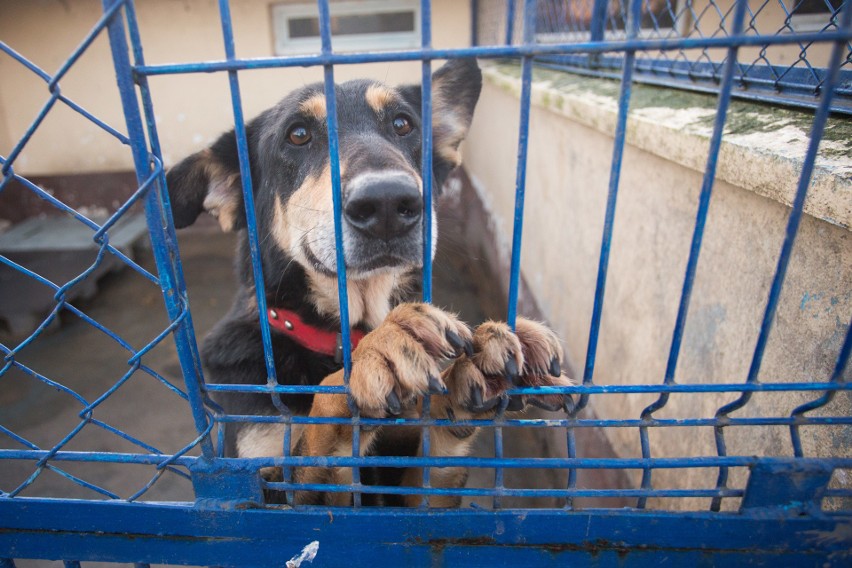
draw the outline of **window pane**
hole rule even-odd
[[[331,21],[332,34],[339,36],[366,34],[406,32],[413,32],[415,24],[414,12],[410,11],[403,12],[387,12],[371,14],[355,15],[332,16]],[[305,17],[288,19],[289,38],[313,38],[319,36],[319,21],[317,17]]]

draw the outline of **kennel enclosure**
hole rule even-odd
[[[470,4],[472,47],[433,48],[433,7],[428,0],[413,3],[410,26],[419,36],[419,46],[387,51],[336,51],[332,28],[345,29],[331,2],[319,0],[313,21],[320,47],[316,53],[239,58],[230,3],[218,2],[225,58],[181,63],[148,62],[134,1],[103,0],[103,15],[57,72],[49,73],[0,38],[2,56],[46,84],[45,104],[2,158],[2,192],[27,191],[87,229],[95,251],[90,265],[65,282],[53,282],[7,253],[0,256],[3,267],[53,292],[50,312],[16,341],[1,344],[0,394],[11,380],[37,381],[75,400],[77,419],[64,436],[45,445],[22,436],[0,418],[0,463],[28,463],[28,475],[0,487],[0,561],[12,567],[16,559],[57,559],[69,566],[92,561],[232,566],[285,564],[316,542],[316,564],[336,565],[382,561],[395,565],[494,564],[562,565],[573,562],[609,565],[698,564],[846,565],[852,546],[851,488],[844,480],[852,466],[848,434],[852,419],[841,403],[849,398],[848,363],[852,344],[848,312],[842,320],[829,374],[806,381],[760,375],[825,131],[832,117],[845,117],[852,108],[852,9],[849,2],[827,2],[815,9],[825,23],[802,25],[797,2],[667,2],[475,1]],[[150,84],[159,77],[215,73],[227,75],[238,143],[255,281],[263,283],[247,154],[242,76],[254,70],[322,66],[325,80],[339,266],[343,266],[334,77],[340,66],[381,62],[422,62],[423,115],[431,114],[431,74],[441,60],[463,57],[513,66],[519,81],[517,160],[506,319],[514,324],[522,291],[521,258],[527,204],[538,196],[527,183],[534,74],[539,71],[618,79],[613,144],[586,351],[576,386],[557,389],[575,396],[575,407],[561,416],[466,421],[493,439],[493,455],[473,457],[429,457],[427,435],[423,458],[359,456],[357,427],[352,456],[313,458],[288,455],[290,427],[317,419],[294,415],[282,404],[278,416],[227,416],[208,396],[238,388],[206,382],[198,354],[196,329],[165,185],[164,153],[171,152],[158,136],[157,99]],[[715,93],[710,139],[683,273],[664,374],[655,383],[617,384],[595,374],[619,193],[633,97],[644,84]],[[676,376],[697,273],[703,269],[700,258],[730,106],[738,99],[813,109],[809,137],[774,270],[769,276],[748,374],[725,383],[684,383]],[[21,156],[49,114],[60,107],[78,114],[132,153],[136,190],[104,219],[95,220],[28,179]],[[92,327],[125,354],[126,368],[109,389],[90,397],[29,365],[21,354],[34,342],[44,342],[61,314]],[[161,291],[168,324],[147,342],[131,342],[78,306],[71,292],[107,262],[118,261]],[[181,399],[196,431],[183,447],[168,452],[100,417],[101,409],[123,386],[142,376]],[[98,39],[107,36],[125,124],[109,124],[61,90],[61,82]],[[263,489],[304,490],[285,475],[289,468],[314,464],[353,468],[353,485],[323,488],[355,494],[353,508],[263,507]],[[229,421],[282,424],[286,433],[281,457],[238,459],[222,457],[222,425]],[[565,457],[516,458],[504,454],[503,433],[520,427],[564,431]],[[157,270],[143,268],[110,238],[134,208],[143,208]],[[75,472],[78,464],[121,464],[146,470],[150,476],[132,494],[120,495]],[[657,456],[651,439],[665,427],[685,432],[711,429],[715,452],[710,455]],[[577,444],[577,434],[584,429],[631,431],[640,449],[635,456],[588,457]],[[399,489],[361,484],[357,467],[424,467],[424,487]],[[428,486],[428,469],[450,466],[495,471],[491,486],[444,489]],[[734,437],[764,427],[785,431],[790,450],[752,454],[729,451]],[[262,317],[268,384],[247,389],[264,394],[346,392],[342,389],[289,385],[275,374],[268,321]],[[601,397],[651,395],[652,401],[636,416],[599,417],[583,412]],[[518,468],[566,470],[564,487],[508,487],[503,474]],[[731,395],[708,415],[671,417],[664,414],[674,396],[705,398],[719,393]],[[423,495],[423,507],[409,510],[361,507],[362,493],[395,491]],[[578,483],[578,471],[626,470],[638,475],[631,487],[589,488]],[[784,414],[742,415],[756,396],[792,393],[805,399]],[[191,482],[195,499],[183,502],[147,501],[146,492],[172,478]],[[49,474],[91,492],[88,499],[28,494]],[[172,377],[146,364],[146,355],[165,342],[174,342],[181,372]],[[490,506],[445,511],[428,509],[429,495],[449,494],[490,499]],[[123,440],[125,451],[75,447],[83,429],[100,429]],[[697,488],[660,484],[663,471],[709,471],[712,481]],[[338,274],[344,369],[351,367],[346,276]],[[426,417],[405,422],[356,417],[357,426],[449,427],[459,423]],[[432,122],[422,122],[424,199],[431,199]],[[810,454],[809,436],[831,430],[839,441],[832,453]],[[510,497],[553,498],[559,506],[532,509],[505,505]],[[581,498],[624,499],[628,507],[581,507],[575,502]],[[424,254],[423,300],[432,300],[432,256]],[[266,483],[257,472],[265,466],[283,467],[285,480]],[[781,25],[763,29],[759,16],[780,5]],[[799,49],[793,63],[784,66],[773,59],[782,45]],[[704,509],[685,511],[663,505],[686,499],[702,499]],[[811,64],[807,54],[826,48],[826,65]],[[262,283],[255,295],[260,315],[268,311]],[[431,223],[426,220],[424,251],[431,251]],[[511,391],[532,396],[549,391],[529,388]]]

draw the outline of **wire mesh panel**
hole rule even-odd
[[[642,4],[636,39],[648,40],[648,48],[637,52],[634,73],[637,81],[705,91],[717,91],[721,84],[727,54],[724,47],[735,34],[743,38],[734,72],[733,95],[750,99],[813,107],[817,105],[827,73],[829,52],[823,38],[840,30],[840,15],[845,3],[816,1],[789,2],[771,0],[764,2],[750,2],[739,34],[734,27],[735,2],[650,1]],[[543,43],[558,43],[625,40],[630,2],[556,1],[537,3],[536,41]],[[617,52],[547,56],[541,61],[578,73],[617,78],[623,63],[623,56]],[[498,16],[505,14],[500,1],[483,2],[486,8],[479,24],[479,38],[483,45],[518,41],[521,24],[516,14],[512,27]],[[842,54],[839,81],[832,108],[836,112],[849,113],[852,47],[848,45]],[[788,42],[786,36],[799,35],[800,41]],[[667,47],[658,50],[658,40]]]
[[[421,47],[397,51],[336,51],[332,30],[343,25],[328,0],[300,24],[320,45],[318,53],[239,58],[230,2],[219,0],[216,20],[225,58],[177,63],[145,61],[137,7],[131,0],[103,0],[103,15],[52,75],[10,44],[0,41],[4,63],[45,83],[44,99],[25,131],[3,154],[0,193],[33,195],[62,216],[59,243],[46,248],[41,264],[14,246],[31,232],[15,226],[0,237],[3,278],[22,284],[3,288],[22,301],[32,288],[48,294],[48,313],[1,347],[0,396],[16,403],[0,422],[0,565],[21,558],[59,559],[74,567],[81,561],[154,562],[218,566],[366,562],[561,565],[567,562],[643,565],[662,562],[842,566],[850,560],[850,457],[848,363],[852,346],[849,317],[840,323],[830,374],[803,381],[760,375],[826,125],[833,111],[848,111],[852,9],[848,3],[778,3],[782,19],[767,16],[777,3],[651,2],[480,1],[451,9],[470,18],[474,47],[435,48],[432,39],[436,9],[428,0],[408,5]],[[457,82],[446,88],[443,59],[466,66],[474,56],[484,68],[498,60],[518,75],[519,116],[505,323],[523,337],[521,259],[525,218],[530,140],[535,67],[618,78],[616,119],[585,358],[574,384],[518,382],[518,363],[487,411],[466,416],[438,412],[447,393],[437,377],[426,377],[414,412],[399,417],[400,397],[387,392],[387,414],[362,413],[353,386],[353,346],[371,331],[351,299],[360,283],[346,257],[344,186],[352,163],[342,159],[351,136],[346,90],[335,86],[335,71],[360,63],[415,62],[421,83],[409,91],[418,104],[416,158],[422,188],[420,301],[432,302],[435,211],[447,126],[434,118],[465,91]],[[658,381],[633,384],[596,377],[615,218],[635,81],[681,82],[717,93],[702,180],[663,374]],[[684,382],[676,376],[733,93],[762,99],[804,102],[816,109],[774,272],[767,277],[755,347],[746,376],[725,382]],[[203,370],[195,328],[175,226],[181,206],[167,185],[163,156],[174,151],[160,141],[154,80],[207,73],[226,77],[234,130],[226,136],[233,155],[229,183],[239,191],[241,273],[249,284],[240,300],[252,308],[243,328],[255,338],[256,380],[228,383]],[[334,253],[325,293],[340,309],[334,322],[322,322],[338,336],[325,374],[340,373],[338,383],[293,379],[297,372],[281,363],[280,337],[299,320],[281,321],[279,275],[264,246],[281,235],[264,232],[266,220],[257,168],[257,123],[244,115],[245,77],[254,71],[321,66],[324,80],[298,107],[313,112],[327,170],[318,186],[328,197]],[[69,110],[131,154],[135,189],[105,216],[88,215],[25,176],[26,148],[56,109]],[[65,94],[59,86],[99,39],[109,42],[123,126],[109,124]],[[111,301],[80,290],[122,267],[145,291]],[[712,438],[713,452],[659,456],[653,438],[672,431],[683,440]],[[273,433],[274,447],[234,453],[230,431],[237,426]],[[634,456],[590,452],[589,435],[631,436],[639,442]],[[649,396],[638,415],[597,416],[596,399]],[[373,451],[377,430],[415,434],[415,449],[409,453]],[[451,351],[438,358],[472,361],[483,351],[459,329],[444,334]],[[532,448],[532,457],[513,456],[507,441],[518,431],[549,435],[559,444]],[[45,436],[31,414],[69,407],[60,436]],[[442,435],[465,439],[477,430],[487,451],[441,453]],[[304,451],[308,436],[338,432],[345,444],[323,454]],[[251,395],[268,401],[274,411],[237,412],[222,401]],[[116,364],[93,372],[84,362],[92,350],[110,351]],[[144,216],[151,251],[128,244],[132,228]],[[52,272],[73,236],[82,242],[69,270]],[[571,363],[556,357],[532,375],[562,377]],[[175,448],[158,445],[155,424],[181,432]],[[58,342],[78,341],[76,360],[52,360]],[[342,399],[336,416],[298,401]],[[298,147],[311,133],[300,123],[283,133]],[[686,417],[671,413],[676,396],[696,401]],[[516,414],[517,401],[550,409],[550,414]],[[471,472],[470,482],[443,483],[447,472]],[[394,91],[372,91],[371,107],[393,98]],[[813,440],[829,430],[838,443],[828,449]],[[221,197],[214,199],[222,225],[231,223]],[[785,405],[756,405],[758,397],[785,399]],[[784,448],[763,444],[783,430]],[[324,501],[299,500],[305,494],[331,495]],[[222,190],[208,179],[207,192]]]

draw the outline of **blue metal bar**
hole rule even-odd
[[[655,490],[633,489],[522,489],[509,488],[497,489],[463,487],[459,488],[432,488],[397,486],[315,484],[288,484],[277,482],[270,482],[266,484],[270,489],[301,491],[317,491],[338,493],[407,495],[444,495],[469,497],[484,496],[544,497],[563,498],[567,496],[592,498],[609,497],[650,497],[654,498],[719,497],[742,497],[745,490],[729,489],[660,489]]]
[[[115,71],[129,136],[138,185],[142,185],[150,174],[151,170],[144,129],[132,78],[133,74],[129,58],[124,25],[120,19],[112,18],[107,27]],[[157,198],[157,193],[149,192],[145,202],[145,211],[166,307],[170,320],[177,320],[184,308],[185,288],[179,287],[181,281],[179,255],[174,242],[169,242],[169,236],[162,223],[162,204]],[[201,390],[201,364],[195,355],[198,351],[194,348],[195,336],[189,319],[179,325],[174,334],[178,355],[185,379],[192,412],[198,433],[207,431],[207,417],[203,410]],[[205,438],[201,443],[201,449],[205,456],[213,456],[212,440]],[[122,0],[102,0],[103,9],[107,11],[122,3]]]
[[[101,495],[111,499],[115,499],[119,498],[117,495],[98,486],[85,481],[49,463],[45,463],[42,467],[37,467],[36,471],[32,479],[34,480],[40,473],[42,469],[46,469],[58,474],[67,479],[83,487],[91,490]],[[0,432],[8,436],[16,442],[31,449],[30,451],[36,451],[41,453],[43,458],[49,453],[40,449],[35,444],[0,425]],[[2,497],[12,497],[12,494],[2,493]]]
[[[852,469],[852,458],[790,458],[747,456],[700,456],[684,458],[498,458],[459,456],[455,457],[343,456],[307,456],[271,457],[259,458],[226,458],[234,468],[257,469],[276,466],[307,467],[315,466],[330,467],[454,467],[532,469],[563,469],[567,468],[590,469],[639,470],[647,468],[660,469],[681,469],[731,467],[749,467],[759,463],[776,464],[802,463],[807,460],[837,469]],[[135,464],[163,466],[163,456],[158,454],[100,453],[69,451],[58,451],[49,456],[50,452],[46,450],[28,450],[0,449],[1,459],[37,461],[49,457],[52,461]],[[182,455],[171,461],[169,465],[192,468],[197,461],[204,458]]]
[[[317,559],[322,565],[344,566],[369,565],[378,561],[387,566],[451,564],[465,565],[475,554],[476,564],[502,566],[508,556],[534,566],[583,566],[593,565],[658,566],[661,555],[678,565],[697,566],[721,559],[730,566],[790,564],[841,567],[848,558],[848,520],[828,516],[779,519],[732,514],[642,512],[595,510],[572,513],[532,510],[498,512],[474,510],[440,511],[406,511],[366,508],[360,511],[320,507],[293,513],[277,510],[215,510],[176,505],[80,502],[76,515],[65,515],[64,504],[42,499],[27,502],[0,499],[0,512],[7,528],[0,536],[0,556],[43,557],[61,544],[63,556],[80,559],[201,565],[219,565],[223,559],[246,560],[261,566],[274,566],[302,549],[311,538],[321,543]],[[724,542],[707,543],[707,534],[724,534]],[[824,535],[840,535],[820,540],[823,544],[815,547],[814,539]],[[471,534],[488,536],[471,542]],[[116,538],[121,533],[134,538]],[[641,530],[650,525],[655,531]]]
[[[607,15],[610,2],[609,0],[594,0],[591,17],[590,26],[590,39],[594,42],[601,42],[604,38]]]
[[[509,289],[507,322],[514,331],[517,315],[517,303],[519,294],[520,278],[520,261],[523,226],[527,156],[529,132],[530,106],[533,58],[526,56],[522,58],[519,136],[516,173],[516,183],[513,234]],[[535,3],[531,0],[524,0],[524,24],[523,39],[524,45],[532,45],[535,41]]]
[[[652,393],[700,393],[711,392],[715,393],[736,392],[783,392],[837,390],[852,390],[852,385],[844,383],[822,382],[813,383],[807,382],[761,382],[757,383],[667,384],[624,384],[606,385],[594,384],[557,387],[516,387],[505,390],[506,394],[544,395],[549,394],[629,394]],[[281,385],[274,387],[258,385],[208,384],[208,390],[212,392],[277,393],[286,394],[345,394],[345,387],[333,386],[321,386]]]
[[[471,46],[475,46],[479,45],[479,0],[470,0],[471,33]]]
[[[422,257],[422,296],[423,302],[431,303],[433,278],[432,263],[433,239],[432,225],[433,221],[433,140],[431,60],[423,58],[421,73],[421,114],[422,118],[421,167],[421,175],[423,186],[423,209],[424,213],[422,231],[423,246]],[[426,49],[431,48],[432,39],[431,18],[431,0],[421,0],[421,48]],[[422,454],[429,456],[431,452],[431,444],[429,428],[424,426],[421,431]],[[423,417],[429,418],[431,410],[431,397],[428,393],[424,396],[421,410]],[[430,469],[425,467],[422,473],[422,484],[426,487],[430,486]],[[424,496],[422,506],[428,509],[429,503],[428,496]]]
[[[829,70],[822,95],[822,99],[815,115],[809,142],[786,230],[785,236],[765,309],[760,331],[746,381],[749,384],[757,382],[763,355],[771,329],[789,261],[796,238],[819,145],[822,139],[841,62],[846,47],[845,42],[838,41],[834,44],[830,58]],[[716,413],[717,418],[724,417],[746,405],[750,399],[750,393],[745,392],[736,400],[719,408]],[[717,450],[720,455],[726,455],[726,447],[724,435],[724,425],[715,426],[714,432]],[[852,28],[852,2],[847,2],[842,15],[841,28]],[[719,472],[717,487],[725,487],[728,479],[728,469],[723,467]],[[721,498],[715,497],[711,504],[711,510],[718,511],[721,505]]]
[[[506,18],[505,41],[505,46],[511,46],[513,42],[514,28],[516,5],[516,0],[506,0]]]
[[[324,92],[326,100],[329,149],[333,205],[339,308],[340,316],[344,374],[344,384],[348,393],[351,368],[351,345],[347,282],[342,222],[342,193],[339,157],[339,136],[333,63],[324,64]],[[332,54],[330,9],[328,0],[318,0],[319,21],[322,46],[322,54],[327,56]],[[352,418],[352,456],[360,456],[360,415],[351,395],[347,394],[347,401]],[[356,467],[352,472],[354,484],[360,484],[360,472]],[[360,508],[360,495],[354,494],[354,505]]]
[[[258,234],[249,154],[246,129],[242,106],[238,75],[236,70],[229,70],[229,83],[231,95],[241,180],[253,277],[256,292],[255,296],[258,307],[258,316],[262,339],[267,377],[267,382],[270,386],[278,384],[271,340],[271,332],[267,316],[267,302]],[[234,39],[229,4],[228,0],[219,0],[219,6],[226,57],[230,62],[235,59]],[[284,414],[290,413],[279,397],[275,397],[275,407]]]
[[[248,239],[260,330],[264,354],[264,361],[267,374],[266,382],[269,387],[279,385],[272,346],[271,331],[268,319],[268,309],[257,225],[253,185],[246,128],[242,105],[238,74],[236,70],[228,71],[234,118],[236,138]],[[236,58],[229,0],[219,0],[219,7],[225,53],[228,61]],[[292,413],[276,392],[271,398],[273,405],[283,416],[288,416]],[[291,434],[289,424],[285,422],[285,433],[282,442],[282,450],[285,455],[289,455]],[[289,480],[290,469],[283,471]]]
[[[593,375],[605,290],[610,250],[623,154],[626,137],[627,120],[632,89],[632,82],[635,60],[635,51],[628,51],[625,55],[619,95],[619,110],[616,126],[604,223],[600,254],[597,280],[583,380],[583,384],[587,385],[593,383]],[[632,0],[631,4],[630,21],[628,25],[628,39],[634,39],[638,34],[641,11],[641,0]],[[573,430],[569,428],[566,432],[568,455],[573,457],[576,449]],[[588,403],[588,395],[583,394],[572,409],[571,418],[575,417]],[[600,8],[605,15],[607,0],[596,0],[593,16],[593,24],[595,15]],[[576,471],[570,470],[568,476],[568,488],[576,487]],[[569,499],[565,504],[570,508],[573,504]],[[601,38],[603,33],[603,22],[601,22]]]
[[[671,427],[710,427],[722,424],[734,426],[765,426],[780,425],[787,426],[795,424],[802,426],[821,425],[845,425],[852,424],[852,417],[844,416],[810,417],[768,416],[719,419],[715,418],[655,419],[495,419],[475,419],[450,421],[445,419],[371,419],[363,418],[361,424],[365,426],[386,426],[397,427],[424,426],[449,427],[462,426],[485,427],[538,427],[551,428],[555,427],[588,428],[633,428],[646,427],[650,428]],[[285,419],[266,415],[224,415],[217,418],[221,422],[263,423],[284,423]],[[348,425],[351,420],[343,418],[305,417],[295,416],[288,420],[293,424],[325,424]]]
[[[678,311],[664,377],[664,384],[673,384],[684,331],[708,213],[721,145],[734,79],[734,72],[737,62],[738,48],[734,45],[727,52],[708,155],[703,178],[695,224]],[[731,34],[738,35],[743,32],[745,16],[749,4],[744,0],[737,0]],[[662,393],[658,399],[642,411],[642,418],[646,420],[668,403],[668,393]],[[640,428],[640,440],[643,457],[650,457],[650,445],[647,428]],[[651,471],[646,469],[643,473],[642,488],[651,487]],[[644,508],[647,501],[643,499],[638,502],[638,508]]]
[[[507,322],[513,331],[516,325],[520,278],[520,261],[524,210],[527,156],[529,129],[532,71],[532,57],[523,57],[522,62],[522,88],[520,101],[519,138],[516,171],[516,183],[512,250],[509,287]],[[524,0],[523,27],[523,43],[527,45],[535,42],[536,6],[534,0]],[[501,506],[499,492],[503,490],[504,478],[502,469],[498,467],[495,471],[495,486],[498,491],[493,500],[493,507],[498,510]],[[502,428],[498,426],[494,430],[495,457],[503,458],[503,443]],[[501,416],[509,399],[505,398],[500,410]],[[512,17],[508,26],[512,26],[514,15]]]
[[[852,320],[848,326],[845,340],[837,358],[836,363],[830,381],[833,383],[845,383],[844,373],[850,358],[850,353],[852,353]],[[837,391],[828,391],[820,398],[799,406],[792,411],[791,418],[799,418],[805,413],[822,407],[830,403],[833,399]],[[790,427],[790,433],[795,457],[804,457],[801,440],[799,433],[799,423],[793,423]]]
[[[791,44],[801,41],[810,41],[823,43],[833,41],[849,41],[852,37],[852,31],[845,30],[798,33],[776,36],[747,35],[726,37],[677,38],[666,39],[646,38],[600,42],[585,41],[581,42],[506,46],[480,46],[467,48],[387,51],[376,52],[320,54],[242,59],[238,58],[231,61],[209,61],[139,66],[134,69],[137,73],[151,76],[156,75],[195,73],[204,73],[233,70],[334,65],[404,61],[420,61],[425,58],[432,59],[454,59],[475,57],[485,59],[498,59],[512,57],[618,52],[631,51],[669,51],[704,48],[726,48],[732,46],[769,46]]]

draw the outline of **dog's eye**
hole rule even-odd
[[[296,124],[289,129],[287,136],[289,142],[297,146],[301,146],[307,143],[311,140],[311,133],[305,125],[301,124]]]
[[[402,114],[396,116],[393,120],[393,127],[396,134],[400,136],[404,136],[410,133],[413,128],[410,119],[406,116]]]

